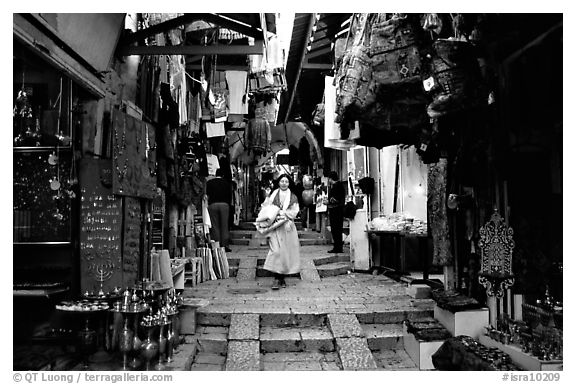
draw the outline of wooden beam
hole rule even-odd
[[[329,70],[333,68],[333,64],[328,64],[310,63],[307,62],[303,64],[302,69],[319,70]]]
[[[239,65],[217,65],[216,69],[219,71],[248,71],[249,69],[248,65],[241,66]],[[186,70],[194,71],[198,71],[202,70],[202,66],[199,64],[192,65],[188,64],[186,66]]]
[[[263,39],[263,33],[261,28],[256,28],[252,26],[248,26],[230,19],[222,17],[216,14],[202,14],[202,20],[218,25],[222,27],[227,28],[248,36],[252,37],[256,39]]]
[[[294,100],[297,90],[298,84],[305,59],[307,51],[307,43],[312,32],[313,27],[315,20],[315,14],[310,14],[309,16],[307,32],[304,36],[304,42],[302,50],[299,57],[299,63],[295,78],[294,83],[290,92],[290,97],[288,106],[286,110],[283,123],[286,124],[288,120],[293,104]]]
[[[143,55],[263,55],[263,41],[255,41],[255,44],[250,46],[244,45],[221,45],[199,46],[192,46],[188,45],[180,46],[130,46],[121,48],[118,52],[120,56]]]
[[[538,45],[544,41],[549,35],[553,33],[557,30],[563,27],[563,20],[530,42],[507,57],[503,62],[504,66],[507,66],[531,48]]]
[[[123,46],[139,41],[145,38],[156,34],[165,32],[193,22],[199,20],[203,20],[208,22],[243,34],[260,40],[263,37],[261,29],[246,25],[227,18],[222,17],[212,13],[197,13],[195,14],[186,14],[150,27],[136,32],[127,36],[122,39],[120,45]]]
[[[327,47],[319,50],[308,52],[306,55],[307,58],[312,58],[320,56],[331,52],[332,51],[331,46],[329,46]]]
[[[126,36],[121,39],[120,44],[122,46],[128,45],[135,42],[139,41],[151,36],[171,30],[190,23],[197,20],[202,20],[203,14],[186,14],[166,21],[138,31]]]

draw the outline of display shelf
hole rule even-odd
[[[526,370],[531,371],[554,371],[563,370],[563,360],[541,360],[534,356],[523,352],[522,349],[515,345],[501,343],[485,335],[480,335],[479,340],[482,344],[488,347],[495,347],[509,355],[514,363]]]
[[[24,289],[13,289],[13,297],[42,297],[49,298],[54,295],[62,293],[69,291],[69,287],[60,287],[58,288],[46,288]]]

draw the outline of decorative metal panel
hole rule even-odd
[[[480,230],[480,239],[478,243],[481,253],[481,267],[479,275],[479,281],[487,290],[487,295],[501,298],[507,288],[513,285],[514,281],[514,277],[512,273],[512,255],[515,244],[513,238],[513,229],[507,226],[499,213],[495,211],[490,219]]]

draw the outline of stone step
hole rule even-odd
[[[323,306],[311,310],[305,309],[296,313],[289,307],[282,307],[269,309],[250,306],[246,308],[244,313],[252,313],[260,315],[260,326],[274,326],[285,325],[296,326],[319,325],[326,324],[326,314],[337,313],[350,313],[355,316],[361,324],[380,324],[401,323],[405,320],[417,320],[433,316],[433,307],[427,304],[416,307],[391,308],[387,305],[367,304],[360,308],[356,307],[347,309],[343,312],[333,306]],[[219,306],[208,305],[197,310],[196,320],[198,325],[229,327],[234,308],[227,306]],[[245,310],[240,305],[236,309]]]
[[[219,354],[224,356],[227,354],[228,344],[228,327],[218,326],[198,326],[196,330],[195,338],[198,345],[198,352],[210,354]]]
[[[297,232],[300,239],[324,239],[324,237],[321,233],[314,231],[310,231],[302,230]]]
[[[368,343],[368,345],[371,351],[396,350],[404,348],[403,337],[403,328],[401,324],[362,324],[361,326]]]
[[[236,245],[247,246],[250,244],[250,239],[248,238],[231,238],[229,242],[231,246],[232,245]]]
[[[260,330],[260,347],[262,352],[273,353],[296,352],[333,352],[335,349],[333,335],[327,327],[323,326],[291,327],[263,326]]]
[[[263,371],[307,371],[311,370],[316,371],[337,371],[342,370],[342,365],[336,352],[286,352],[282,353],[261,353],[261,366]]]
[[[407,352],[403,349],[387,349],[373,352],[374,359],[379,370],[408,371],[419,371],[419,370],[416,364],[410,357]]]
[[[344,262],[350,262],[350,255],[347,253],[341,253],[339,254],[329,254],[317,256],[315,256],[313,261],[316,266],[333,263]]]
[[[301,238],[300,241],[300,245],[303,246],[321,245],[325,245],[329,244],[327,240],[323,238]]]
[[[231,230],[230,233],[230,238],[233,239],[251,239],[255,233],[254,229],[250,230]]]
[[[336,276],[346,274],[351,270],[351,262],[338,262],[334,263],[323,264],[316,267],[319,275],[323,278]]]
[[[194,358],[190,368],[191,371],[223,371],[225,367],[226,357],[220,354],[209,353],[205,352],[198,352]]]

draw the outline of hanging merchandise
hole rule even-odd
[[[429,91],[433,96],[433,100],[428,107],[427,111],[429,116],[433,118],[479,105],[482,100],[487,100],[487,93],[483,85],[479,66],[472,44],[466,41],[451,38],[449,39],[438,39],[433,44],[433,55],[432,62],[433,70],[432,83],[429,87]]]
[[[248,114],[247,82],[247,71],[225,71],[225,76],[229,91],[229,114]]]
[[[440,266],[452,265],[453,261],[453,256],[450,249],[449,227],[448,222],[446,198],[447,190],[447,179],[448,167],[446,158],[440,158],[438,163],[428,165],[428,196],[427,200],[428,208],[429,225],[433,243],[433,265]]]
[[[313,125],[318,126],[323,126],[325,117],[325,97],[323,94],[323,98],[321,103],[317,104],[312,114],[312,118],[311,120]]]
[[[272,126],[276,125],[277,116],[279,109],[278,94],[274,93],[266,93],[264,94],[256,94],[255,97],[256,105],[254,113],[256,118],[264,119]]]
[[[270,92],[274,93],[283,91],[287,89],[287,84],[284,66],[283,51],[277,36],[273,35],[264,38],[265,45],[263,55],[249,55],[250,66],[249,83],[249,88],[252,93],[259,93]],[[263,25],[263,35],[268,36],[264,26]]]
[[[324,147],[327,148],[346,150],[355,145],[353,141],[340,139],[340,125],[335,121],[336,115],[335,111],[336,109],[336,88],[333,77],[326,76],[324,85],[325,93],[325,109],[324,132]]]
[[[385,14],[378,14],[371,14],[370,26],[370,47],[369,54],[372,61],[373,79],[378,86],[397,85],[407,82],[420,82],[421,64],[420,56],[418,47],[419,37],[417,33],[419,29],[415,27],[414,16],[409,16],[405,14],[394,14],[388,21]]]
[[[208,167],[208,171],[209,175],[214,176],[216,172],[216,170],[220,168],[219,161],[217,156],[212,154],[207,154],[206,156]]]
[[[366,105],[372,104],[374,96],[368,88],[372,79],[372,68],[370,59],[367,35],[368,19],[368,14],[355,14],[351,23],[350,29],[343,58],[340,66],[335,77],[336,91],[336,122],[341,123],[344,121],[354,121],[359,116]],[[343,140],[347,138],[347,132],[342,135]]]
[[[215,123],[211,123],[207,122],[205,124],[206,133],[206,137],[208,138],[225,136],[225,129],[224,122]]]
[[[202,110],[200,102],[200,92],[198,91],[194,96],[190,91],[188,94],[188,118],[189,116],[188,127],[186,137],[190,137],[194,134],[200,134],[200,125]]]
[[[375,180],[371,177],[365,177],[358,180],[359,187],[362,193],[364,194],[371,195],[374,191]]]
[[[249,120],[248,126],[245,132],[245,145],[248,149],[253,151],[255,154],[262,155],[266,154],[270,150],[271,142],[271,133],[270,126],[267,120],[260,118],[254,118]]]

